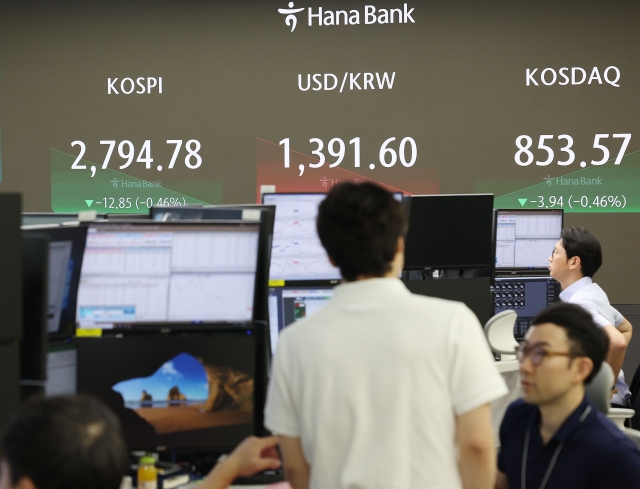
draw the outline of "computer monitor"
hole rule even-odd
[[[326,193],[265,193],[262,197],[264,204],[273,205],[277,208],[276,212],[271,257],[270,280],[291,285],[307,282],[313,282],[319,284],[328,284],[335,283],[341,279],[340,271],[329,262],[327,255],[318,238],[316,228],[316,219],[319,205],[326,196]],[[403,200],[401,193],[394,193],[394,197],[399,201]]]
[[[462,302],[476,315],[481,325],[485,325],[488,320],[492,317],[492,306],[491,277],[472,277],[474,278],[429,280],[402,280],[409,291],[415,294],[455,301]]]
[[[74,335],[76,323],[76,316],[77,294],[87,233],[87,226],[30,226],[29,229],[22,229],[25,237],[44,235],[49,238],[49,254],[47,324],[47,332],[52,340]]]
[[[61,343],[57,344],[49,344],[46,360],[46,373],[45,396],[69,395],[77,392],[76,384],[77,370],[77,351],[75,345],[70,343]]]
[[[22,329],[22,277],[23,273],[22,264],[22,257],[23,239],[20,224],[21,196],[18,194],[0,193],[0,228],[2,232],[0,242],[0,311],[2,311],[2,319],[0,323],[0,343],[5,342],[13,343],[20,338]],[[0,424],[4,421],[0,418]]]
[[[23,313],[22,338],[20,344],[20,386],[22,400],[27,399],[30,395],[43,393],[46,376],[47,318],[49,261],[49,241],[46,235],[23,236],[22,262],[23,268]]]
[[[206,332],[173,335],[165,334],[134,336],[77,339],[77,390],[95,395],[107,403],[119,417],[129,449],[186,451],[190,450],[224,452],[229,451],[249,435],[263,435],[263,417],[265,378],[264,363],[263,326],[259,324],[240,326],[209,325]]]
[[[0,403],[0,433],[4,432],[10,421],[18,412],[21,402],[20,379],[20,345],[13,342],[0,341],[0,386],[2,386],[2,400]]]
[[[319,204],[326,197],[325,193],[268,193],[263,195],[263,204],[276,205],[276,211],[273,240],[271,254],[270,280],[290,282],[309,281],[315,281],[328,282],[341,280],[341,275],[339,269],[330,263],[326,253],[319,240],[316,229],[316,220]]]
[[[2,319],[0,323],[0,386],[2,386],[2,396],[0,402],[0,434],[5,429],[11,418],[17,413],[20,402],[20,389],[19,385],[20,373],[20,349],[19,342],[22,332],[22,296],[23,292],[22,283],[22,248],[23,244],[20,226],[21,198],[20,194],[10,193],[0,193],[0,227],[2,234],[0,242],[0,307],[2,314]]]
[[[323,307],[333,295],[333,286],[314,286],[312,287],[273,287],[269,289],[269,314],[270,336],[272,352],[275,352],[280,332],[286,327],[295,322],[301,319],[312,315]]]
[[[260,223],[232,221],[216,222],[210,221],[161,223],[137,221],[128,223],[92,223],[89,227],[78,293],[77,324],[79,328],[148,327],[167,322],[239,322],[252,320],[257,286],[256,273],[260,265],[258,250]]]
[[[547,276],[543,277],[514,277],[496,278],[494,288],[494,314],[510,309],[514,310],[519,315],[514,328],[515,339],[523,339],[533,319],[538,313],[552,304],[559,301],[560,285],[557,281]]]
[[[492,241],[493,194],[462,194],[460,195],[431,195],[405,197],[409,213],[409,229],[406,237],[405,260],[405,269],[424,269],[428,268],[448,269],[491,268],[494,261]]]
[[[202,206],[160,207],[152,207],[150,211],[150,218],[155,221],[164,222],[187,220],[228,220],[259,221],[261,225],[259,249],[260,261],[263,265],[258,269],[256,280],[260,287],[261,292],[256,298],[256,307],[254,311],[254,319],[268,321],[267,299],[266,293],[269,276],[269,268],[275,216],[275,206],[267,205],[243,204],[230,205]]]
[[[548,266],[548,259],[556,243],[559,239],[563,225],[563,209],[520,210],[506,209],[496,209],[495,213],[495,265],[496,271],[529,270],[546,270]]]

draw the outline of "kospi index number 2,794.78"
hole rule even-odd
[[[135,154],[135,148],[133,143],[129,140],[125,140],[118,142],[114,140],[100,140],[100,145],[108,146],[101,168],[107,169],[117,143],[118,155],[126,162],[118,167],[121,170],[125,169],[130,166],[134,160]],[[190,169],[196,169],[200,167],[202,163],[202,158],[199,153],[201,148],[201,144],[198,140],[193,139],[186,141],[185,148],[187,153],[184,159],[185,166]],[[135,160],[137,162],[144,163],[146,169],[151,169],[151,163],[155,162],[152,157],[151,140],[145,140]],[[70,169],[77,170],[85,170],[88,166],[80,164],[83,157],[86,151],[86,145],[83,141],[77,140],[71,143],[71,147],[80,146],[80,152],[73,163]],[[166,140],[166,144],[173,144],[175,147],[170,161],[168,165],[168,169],[172,169],[176,162],[183,144],[183,140]],[[96,172],[96,165],[90,167],[91,173],[91,177],[94,177]],[[156,171],[162,171],[163,165],[156,165]]]

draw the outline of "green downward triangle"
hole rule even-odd
[[[92,207],[91,206],[94,201],[92,200],[85,200],[86,203],[88,207]]]
[[[518,199],[519,203],[520,201],[521,206],[524,206],[527,202],[528,199],[524,198],[522,199]],[[87,202],[89,202],[88,200]]]

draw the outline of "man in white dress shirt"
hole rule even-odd
[[[607,361],[613,369],[617,380],[611,402],[614,407],[627,407],[631,395],[628,387],[624,380],[624,374],[621,370],[627,346],[632,338],[632,325],[617,310],[610,305],[607,295],[592,279],[602,264],[602,256],[601,245],[591,233],[583,228],[564,228],[549,259],[550,275],[559,282],[563,290],[560,294],[561,301],[580,305],[593,316],[594,322],[609,335],[610,344]]]
[[[317,222],[318,235],[332,262],[340,268],[344,282],[335,288],[334,296],[321,310],[283,330],[276,352],[265,412],[265,424],[279,439],[287,478],[294,489],[430,489],[493,488],[496,473],[494,440],[489,403],[507,393],[476,317],[464,304],[411,294],[398,277],[402,269],[407,221],[403,206],[389,192],[373,184],[344,183],[334,187],[319,207]]]

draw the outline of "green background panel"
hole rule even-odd
[[[222,185],[218,183],[183,182],[171,185],[180,188],[181,192],[155,185],[162,180],[145,180],[131,176],[116,170],[108,169],[102,170],[100,166],[87,160],[82,160],[77,164],[86,166],[87,170],[75,170],[71,169],[75,156],[51,148],[51,207],[54,212],[76,212],[89,209],[109,213],[146,213],[149,209],[148,204],[156,205],[169,205],[218,204],[222,203]],[[91,165],[96,167],[95,177],[91,177]],[[192,195],[206,196],[207,200],[196,198]],[[158,173],[149,173],[157,178]]]
[[[497,197],[494,202],[494,208],[563,208],[565,212],[598,213],[623,212],[627,213],[640,212],[640,196],[638,192],[640,185],[640,152],[634,152],[623,157],[619,165],[614,165],[614,158],[600,166],[591,166],[557,177],[546,176],[543,182]]]

